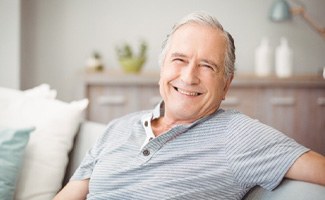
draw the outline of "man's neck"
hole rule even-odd
[[[191,121],[187,121],[175,120],[169,120],[166,116],[162,116],[158,118],[152,120],[151,123],[152,130],[154,134],[156,137],[168,131],[174,127],[178,125],[187,124],[189,124],[193,122],[195,120]]]

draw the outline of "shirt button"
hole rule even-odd
[[[144,124],[145,127],[149,126],[148,125],[148,121],[145,121]]]
[[[147,149],[146,149],[142,152],[144,156],[149,156],[150,155],[150,151]]]

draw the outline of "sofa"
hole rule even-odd
[[[88,104],[88,99],[83,99],[70,102],[63,101],[56,98],[57,92],[46,84],[42,84],[33,88],[24,91],[0,87],[0,200],[43,200],[52,199],[57,192],[62,188],[62,181],[66,171],[66,167],[69,161],[69,153],[73,147],[73,143],[79,127],[84,117],[84,111]]]
[[[56,91],[50,88],[49,85],[44,84],[28,90],[21,91],[0,87],[0,200],[43,200],[52,199],[55,195],[68,181],[71,176],[82,160],[85,154],[94,143],[104,131],[106,125],[84,120],[84,112],[88,103],[87,99],[70,102],[64,102],[56,99]],[[285,180],[273,191],[267,191],[257,186],[247,194],[244,199],[248,200],[257,199],[316,199],[324,199],[325,195],[325,187],[313,184],[289,180]]]
[[[304,182],[285,179],[276,189],[272,191],[268,191],[260,187],[255,187],[245,196],[244,200],[307,200],[325,200],[325,187],[318,185]],[[74,148],[70,155],[70,160],[69,165],[67,169],[66,177],[64,183],[65,184],[78,166],[88,149],[93,145],[96,140],[104,131],[106,125],[88,121],[82,123],[78,133],[75,139]]]

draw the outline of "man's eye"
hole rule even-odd
[[[201,65],[204,67],[211,70],[215,71],[215,68],[213,66],[209,65]]]
[[[179,58],[175,58],[171,60],[174,62],[185,62],[184,59]]]

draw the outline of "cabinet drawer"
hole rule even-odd
[[[88,112],[87,116],[89,120],[91,120],[99,122],[106,123],[115,118],[120,117],[131,112],[135,111],[139,109],[137,102],[137,95],[138,93],[136,87],[114,86],[92,86],[88,88],[88,96],[90,103],[88,108]]]
[[[260,97],[258,91],[258,89],[252,88],[246,89],[248,88],[230,88],[230,89],[224,101],[223,100],[220,107],[224,109],[235,109],[253,118],[258,118],[259,116],[256,102],[259,102]]]
[[[138,97],[139,105],[139,106],[141,110],[153,109],[161,100],[162,99],[159,92],[159,88],[158,85],[154,85],[152,86],[143,86],[139,87]]]
[[[161,98],[159,94],[159,90],[158,85],[148,85],[150,86],[142,85],[138,85],[134,86],[130,85],[111,85],[97,86],[93,85],[88,87],[87,92],[88,97],[90,101],[87,114],[87,119],[99,122],[106,123],[115,118],[120,117],[126,114],[133,112],[142,110],[153,109],[156,104],[160,102]]]

